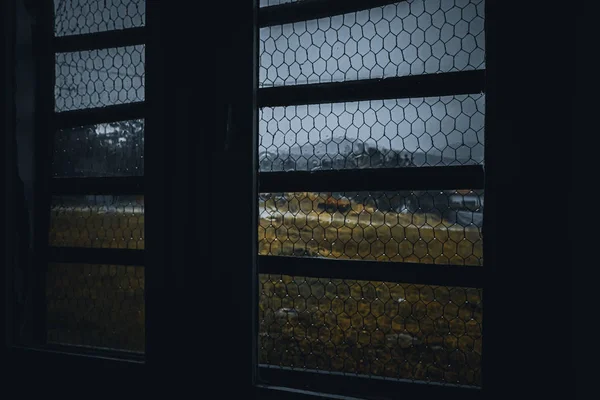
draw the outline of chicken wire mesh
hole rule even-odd
[[[288,193],[262,193],[259,199],[259,255],[268,255],[327,258],[458,265],[483,265],[483,241],[482,232],[483,210],[483,191],[462,190],[452,191],[431,191],[319,193],[304,192]]]
[[[54,0],[55,19],[54,30],[57,37],[64,36],[102,32],[106,31],[140,27],[145,26],[146,0]]]
[[[259,279],[259,362],[268,365],[294,368],[435,382],[479,386],[481,382],[482,327],[482,289],[418,285],[384,282],[317,278],[260,274]]]
[[[54,343],[144,352],[145,342],[144,269],[140,266],[85,264],[61,264],[51,263],[46,274],[47,342]],[[60,53],[55,54],[55,111],[60,112],[117,105],[144,100],[145,62],[145,45]],[[109,193],[104,195],[72,196],[53,196],[50,211],[49,245],[55,247],[78,247],[116,249],[144,249],[144,196],[125,196]],[[144,119],[136,119],[62,129],[55,133],[53,146],[52,171],[55,178],[85,177],[120,177],[144,175]],[[60,37],[141,27],[145,25],[145,0],[55,0],[55,36]]]
[[[52,200],[50,220],[49,245],[57,247],[71,247],[132,249],[143,250],[145,246],[144,196],[91,195],[89,196],[54,196]]]
[[[101,107],[145,100],[145,45],[132,46],[65,53],[57,53],[55,59],[55,111],[60,112],[86,108]]]
[[[139,266],[82,264],[49,264],[46,282],[47,320],[47,341],[53,343],[143,352],[145,348],[145,281],[144,268]]]
[[[53,160],[52,164],[54,177],[81,177],[144,176],[144,119],[113,122],[112,123],[98,124],[60,130],[55,136]]]
[[[483,163],[485,95],[479,94],[420,98],[383,100],[261,108],[259,112],[259,163],[261,172],[282,171],[385,167],[470,165]]]
[[[260,28],[260,38],[259,85],[262,87],[390,77],[482,69],[485,65],[484,0],[408,0],[394,4],[351,13],[313,20]]]

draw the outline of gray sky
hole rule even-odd
[[[54,0],[56,18],[55,19],[55,26],[56,36],[60,36],[100,32],[111,30],[137,27],[145,25],[145,8],[146,0]]]
[[[260,29],[260,85],[264,87],[276,85],[301,84],[446,72],[484,68],[483,0],[409,0],[392,5],[316,20]],[[415,151],[436,151],[462,142],[483,144],[484,95],[422,99],[412,99],[269,108],[260,111],[260,151],[287,150],[286,144],[307,145],[345,137],[350,141],[358,139],[389,149]],[[62,111],[111,105],[144,100],[144,45],[124,48],[57,54],[56,109]],[[55,0],[57,15],[57,36],[95,32],[141,26],[145,23],[145,0]],[[260,6],[274,5],[294,0],[260,0]]]
[[[332,139],[344,146],[358,139],[381,149],[389,149],[440,153],[449,146],[455,149],[464,141],[469,146],[484,143],[484,123],[485,95],[467,95],[390,100],[379,100],[344,103],[263,108],[260,112],[259,127],[260,141],[259,150],[277,153],[279,149],[288,152],[290,146],[296,144],[300,146],[322,142],[327,143]],[[460,154],[469,154],[464,147]],[[348,139],[342,144],[340,138]]]
[[[106,106],[144,100],[145,96],[144,87],[144,75],[145,45],[134,46],[69,53],[60,53],[56,55],[56,72],[55,95],[57,111],[65,111],[85,108]]]
[[[468,70],[484,68],[484,0],[408,0],[399,3],[377,8],[309,21],[264,28],[260,29],[260,85],[265,86],[313,83],[410,75]]]

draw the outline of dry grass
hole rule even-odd
[[[456,382],[480,385],[482,300],[480,290],[344,280],[261,275],[259,308],[260,326],[260,362],[288,366],[442,382]],[[482,265],[482,237],[479,229],[459,227],[432,214],[408,214],[378,210],[368,204],[351,203],[345,212],[326,212],[319,208],[319,194],[306,193],[302,197],[297,194],[277,203],[271,200],[260,203],[259,238],[259,253],[265,255],[303,256],[466,265]],[[143,350],[144,314],[129,315],[128,310],[143,310],[142,279],[132,279],[126,267],[90,266],[71,272],[55,265],[48,289],[50,338],[73,343]],[[117,208],[56,206],[52,211],[49,245],[59,246],[144,249],[144,207]],[[86,274],[85,268],[92,268],[96,273]],[[133,301],[133,307],[121,307]],[[231,240],[236,237],[233,229]]]
[[[301,196],[297,195],[277,203],[271,200],[259,204],[260,215],[259,230],[259,255],[282,255],[286,256],[303,255],[349,259],[465,265],[483,265],[482,237],[480,229],[473,227],[464,227],[450,223],[433,214],[416,214],[382,211],[360,204],[353,203],[350,210],[343,212],[325,212],[318,208],[319,198],[315,193]]]

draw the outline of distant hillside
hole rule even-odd
[[[426,151],[418,150],[414,152],[402,151],[386,148],[380,144],[373,144],[359,140],[351,141],[343,137],[335,137],[325,141],[321,141],[316,144],[295,145],[291,146],[282,145],[275,152],[263,151],[259,154],[260,171],[279,171],[364,168],[376,168],[406,166],[440,166],[474,164],[483,161],[483,146],[476,143],[455,144],[447,146],[443,151],[433,148]]]

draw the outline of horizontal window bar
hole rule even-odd
[[[37,364],[41,361],[53,365],[61,364],[67,362],[71,363],[75,362],[92,363],[88,365],[101,366],[99,365],[128,369],[128,372],[138,371],[139,368],[144,366],[144,358],[130,353],[116,352],[98,353],[91,354],[86,351],[81,351],[65,346],[58,346],[51,344],[47,344],[42,347],[22,346],[13,346],[9,349],[14,354],[18,355],[20,360],[26,360],[25,365]]]
[[[128,265],[141,266],[145,266],[144,252],[140,250],[108,248],[90,248],[68,247],[49,247],[49,262],[54,263],[66,263],[105,264],[125,266]]]
[[[377,7],[400,2],[402,0],[372,0],[368,1],[362,0],[305,0],[274,6],[260,8],[258,12],[258,21],[259,27],[265,27],[321,18],[353,12]]]
[[[139,27],[120,30],[114,30],[102,32],[77,35],[57,37],[54,38],[54,51],[57,53],[83,51],[88,50],[128,46],[144,44],[146,40],[146,31],[145,27]]]
[[[261,383],[316,392],[347,396],[365,396],[377,398],[381,397],[390,399],[415,397],[424,398],[460,398],[464,400],[481,399],[482,392],[480,388],[461,385],[443,384],[367,376],[309,370],[259,364],[259,379]]]
[[[47,350],[75,354],[83,356],[95,357],[113,360],[137,362],[143,363],[145,359],[144,353],[133,351],[103,348],[99,348],[88,346],[83,346],[48,342],[45,347]]]
[[[50,183],[52,195],[93,195],[100,194],[123,195],[133,194],[131,195],[143,194],[144,190],[144,177],[100,177],[96,178],[53,178]]]
[[[445,286],[453,286],[477,288],[484,288],[484,271],[482,267],[410,263],[314,258],[275,256],[258,256],[258,269],[260,274],[277,274],[318,278],[327,278],[359,280],[365,280]]]
[[[485,70],[468,71],[376,79],[316,84],[271,87],[258,89],[258,107],[299,105],[306,104],[316,104],[370,100],[397,99],[417,97],[426,97],[483,93],[485,88]]]
[[[62,129],[103,123],[116,122],[120,121],[145,118],[145,102],[134,102],[126,104],[94,108],[85,109],[56,113],[54,117],[56,129]]]
[[[275,386],[262,384],[258,384],[255,386],[260,399],[276,399],[278,400],[283,398],[287,400],[312,400],[316,399],[323,400],[362,400],[362,399],[355,397],[342,396],[333,394],[326,394],[318,392],[289,388],[280,386]]]
[[[300,192],[304,191],[325,192],[370,191],[425,190],[433,188],[441,190],[453,190],[459,188],[482,189],[484,184],[484,174],[483,167],[478,165],[463,166],[408,168],[347,169],[343,170],[296,171],[290,172],[267,172],[259,173],[259,191],[263,193],[282,192]]]

